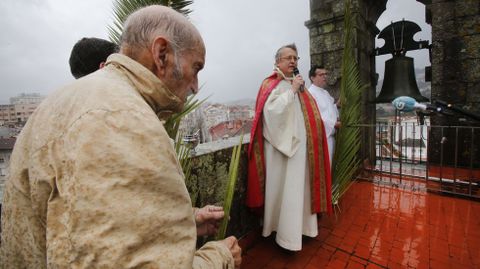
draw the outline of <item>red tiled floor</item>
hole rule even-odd
[[[409,188],[407,183],[402,187],[394,187],[362,181],[354,183],[340,201],[341,213],[337,212],[336,216],[321,216],[319,223],[319,236],[314,239],[304,239],[302,252],[289,252],[277,246],[272,237],[259,239],[253,247],[244,251],[242,268],[301,268],[305,269],[322,268],[480,268],[480,203],[464,199],[454,198],[425,192],[418,183],[415,188]]]

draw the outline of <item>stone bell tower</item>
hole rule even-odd
[[[416,0],[425,5],[426,22],[432,25],[432,38],[430,55],[432,65],[431,69],[432,99],[445,101],[459,109],[476,115],[480,113],[480,0]],[[332,72],[328,82],[332,97],[338,98],[341,76],[341,66],[343,49],[344,5],[344,0],[310,0],[310,19],[305,24],[309,30],[311,65],[323,65]],[[375,89],[377,82],[374,51],[375,47],[375,39],[380,30],[376,26],[377,20],[386,8],[387,0],[352,0],[353,4],[352,11],[357,15],[356,28],[353,35],[356,59],[359,65],[362,82],[369,84],[368,88],[362,95],[362,114],[365,124],[375,124]],[[453,156],[462,156],[474,160],[473,167],[480,168],[480,131],[476,130],[474,134],[436,133],[432,131],[430,141],[429,161],[436,162],[443,156],[445,164],[454,163]],[[455,117],[432,116],[431,121],[432,125],[453,126],[480,126],[480,122],[459,114]],[[362,150],[370,161],[374,160],[375,153],[374,148],[375,131],[372,127],[362,138]],[[439,141],[463,141],[466,146],[456,146],[452,143],[445,145],[441,153],[438,145]]]

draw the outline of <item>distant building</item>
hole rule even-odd
[[[226,105],[220,104],[213,104],[208,106],[203,110],[203,111],[205,118],[205,124],[207,128],[218,124],[222,122],[224,122],[228,120],[228,108]]]
[[[0,124],[3,125],[7,124],[8,123],[15,122],[16,120],[16,116],[15,107],[14,105],[6,104],[1,104],[0,107]]]
[[[245,128],[253,119],[254,112],[251,106],[242,104],[232,104],[228,105],[216,103],[215,104],[207,103],[203,103],[200,107],[185,116],[180,125],[179,131],[183,136],[187,135],[197,134],[199,138],[199,143],[211,142],[217,140],[235,136],[243,132],[245,134],[250,132],[250,128]]]
[[[230,106],[228,112],[228,120],[232,121],[233,120],[245,120],[253,118],[254,112],[249,106]]]
[[[45,97],[39,94],[35,93],[31,94],[26,94],[24,93],[17,96],[10,98],[10,104],[4,104],[0,105],[0,125],[24,125],[25,123]]]
[[[3,193],[5,181],[7,179],[8,171],[10,160],[11,153],[12,153],[16,138],[0,138],[0,201],[4,200],[3,199]]]
[[[11,97],[10,99],[10,103],[15,105],[28,104],[37,104],[37,105],[41,103],[45,97],[37,93],[25,94],[27,93],[23,93],[19,95],[14,97]]]
[[[243,120],[235,120],[233,121],[223,122],[214,126],[209,129],[209,132],[211,137],[211,141],[215,141],[223,139],[226,139],[244,134],[250,133],[253,121],[249,120],[241,121]]]

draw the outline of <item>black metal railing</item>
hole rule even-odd
[[[362,136],[367,137],[364,141],[361,154],[365,164],[365,168],[369,173],[369,179],[382,183],[396,186],[407,185],[424,188],[432,191],[436,191],[475,198],[480,198],[480,127],[460,126],[432,126],[428,124],[420,125],[414,120],[408,120],[401,123],[389,122],[378,122],[374,125],[357,125],[361,130]],[[374,132],[376,137],[371,137]],[[411,184],[416,182],[421,184]]]

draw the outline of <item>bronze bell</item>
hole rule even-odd
[[[417,85],[414,70],[413,58],[401,54],[397,54],[385,62],[385,68],[384,81],[380,93],[374,102],[379,103],[387,103],[392,101],[399,96],[408,96],[413,98],[418,102],[426,102],[430,100],[426,97],[422,96]]]

